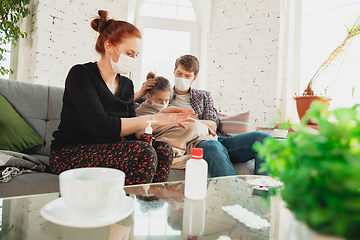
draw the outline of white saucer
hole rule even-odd
[[[107,226],[117,222],[127,217],[134,211],[135,203],[134,199],[126,196],[123,201],[120,208],[104,216],[96,218],[79,218],[73,215],[71,211],[67,207],[64,201],[61,197],[50,202],[41,208],[40,213],[42,217],[51,222],[61,225],[70,227],[85,228],[90,228]]]

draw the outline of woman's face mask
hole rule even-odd
[[[116,47],[113,47],[115,51],[119,56],[118,61],[116,62],[113,61],[111,56],[109,54],[112,68],[115,73],[122,74],[126,74],[133,70],[135,66],[136,62],[136,59],[125,55],[123,54],[119,54],[115,48]]]

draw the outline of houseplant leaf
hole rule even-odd
[[[359,104],[349,108],[339,108],[329,113],[326,106],[314,101],[300,125],[292,127],[296,132],[288,134],[287,140],[265,139],[264,144],[258,143],[253,147],[265,161],[261,167],[269,172],[270,176],[280,179],[284,184],[281,195],[287,206],[294,214],[297,219],[304,222],[311,228],[321,233],[340,236],[350,239],[359,239],[357,231],[360,227],[360,122]],[[311,128],[307,125],[308,119],[317,124],[317,129]],[[335,121],[328,121],[330,114],[335,117]]]

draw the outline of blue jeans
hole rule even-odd
[[[204,155],[203,157],[206,162],[207,160],[210,176],[213,177],[234,175],[238,175],[234,168],[232,163],[243,163],[255,158],[254,174],[268,175],[266,172],[259,173],[258,171],[263,160],[259,158],[257,152],[253,150],[253,146],[255,142],[263,142],[266,137],[271,137],[271,135],[267,133],[261,132],[248,132],[229,137],[224,138],[220,136],[217,141],[213,140],[204,141],[198,144],[196,147],[203,148]]]

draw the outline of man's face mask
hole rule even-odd
[[[116,62],[113,61],[111,56],[109,54],[112,68],[115,73],[122,74],[126,74],[130,72],[130,71],[134,69],[136,63],[136,59],[125,55],[123,54],[119,54],[115,48],[116,47],[113,47],[115,51],[119,56],[118,61]]]
[[[174,84],[177,90],[178,89],[180,91],[186,91],[190,88],[190,84],[191,80],[189,79],[182,78],[175,76],[174,77]]]

